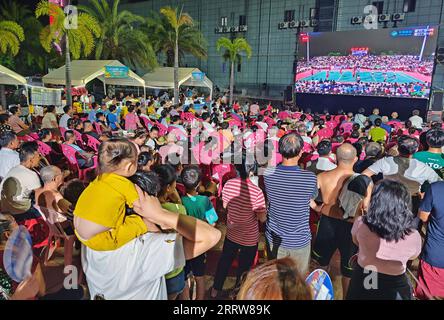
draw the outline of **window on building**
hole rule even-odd
[[[376,7],[378,12],[378,14],[382,14],[383,13],[384,5],[384,1],[375,1],[371,3],[373,4],[372,5]]]
[[[414,12],[416,8],[416,0],[404,0],[403,11],[403,12],[407,13],[410,12]]]
[[[284,22],[289,22],[294,20],[295,18],[295,10],[286,10],[284,16]]]
[[[246,15],[240,15],[239,18],[239,24],[240,26],[245,25],[247,25],[247,19]]]
[[[226,17],[221,17],[221,26],[227,26],[228,22],[228,18]]]
[[[241,72],[241,63],[238,63],[237,66],[237,72]]]

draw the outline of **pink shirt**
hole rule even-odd
[[[395,276],[404,274],[406,270],[406,265],[409,260],[413,260],[420,254],[422,244],[420,234],[415,229],[413,232],[397,242],[393,241],[389,242],[380,238],[377,234],[372,232],[362,220],[362,216],[355,220],[351,233],[353,237],[359,246],[358,263],[361,267],[365,268],[370,265],[376,267],[378,273]]]
[[[177,145],[173,143],[171,143],[164,146],[163,146],[159,149],[159,153],[162,158],[162,163],[165,163],[166,159],[167,156],[174,153],[175,154],[179,154],[180,158],[182,156],[184,151],[183,147]]]
[[[15,115],[11,115],[9,119],[8,118],[8,123],[11,127],[14,132],[17,133],[21,132],[24,129],[20,126],[25,125],[23,121],[17,116]]]
[[[140,122],[137,115],[133,113],[128,113],[125,117],[125,130],[136,130],[138,127],[138,123],[140,126]]]

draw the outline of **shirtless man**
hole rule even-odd
[[[352,269],[349,265],[350,258],[357,253],[357,248],[353,243],[351,233],[354,219],[343,220],[344,211],[339,207],[338,198],[344,185],[350,177],[354,175],[353,167],[357,160],[358,160],[356,150],[351,144],[346,143],[337,149],[337,168],[327,172],[324,172],[318,175],[318,186],[322,198],[323,204],[320,211],[322,215],[320,221],[317,235],[312,254],[313,259],[323,268],[327,268],[334,253],[338,248],[341,256],[341,266],[343,297],[346,296],[350,279],[352,274]],[[370,184],[367,190],[367,196],[362,203],[363,209],[367,208],[370,198],[372,185]]]

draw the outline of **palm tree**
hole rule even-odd
[[[100,35],[101,29],[97,21],[90,15],[86,13],[78,13],[78,23],[77,28],[65,28],[65,15],[64,10],[55,4],[50,3],[46,0],[43,0],[37,4],[35,15],[38,19],[41,16],[53,16],[53,23],[43,28],[40,33],[40,41],[44,49],[49,53],[54,44],[59,47],[63,38],[65,46],[66,91],[67,104],[72,105],[71,84],[71,53],[74,59],[78,59],[82,56],[86,57],[90,55],[93,50],[95,45],[94,38]]]
[[[134,69],[140,68],[151,69],[157,66],[157,58],[152,47],[147,34],[142,31],[139,27],[145,20],[143,17],[133,14],[128,11],[118,11],[120,0],[114,0],[111,7],[106,0],[89,0],[88,6],[79,6],[79,10],[88,14],[94,18],[101,25],[101,32],[96,42],[95,59],[117,59]]]
[[[161,53],[165,54],[167,66],[172,67],[174,66],[175,38],[175,30],[164,15],[160,15],[155,12],[151,12],[144,25],[143,28],[149,36],[154,49],[157,54]],[[203,59],[207,58],[207,42],[198,27],[195,25],[181,25],[179,32],[180,36],[178,42],[179,64],[186,54],[190,54],[199,59]]]
[[[32,14],[32,10],[26,5],[12,0],[7,1],[5,0],[0,7],[0,19],[13,21],[22,26],[26,35],[26,37],[18,54],[15,58],[15,69],[18,73],[23,74],[43,73],[45,70],[45,53],[38,39],[39,34],[42,27],[41,22]]]
[[[241,63],[242,54],[246,54],[247,58],[250,59],[252,54],[252,50],[246,39],[242,38],[237,38],[233,41],[225,37],[220,37],[216,43],[217,51],[221,51],[221,48],[225,48],[226,50],[223,55],[224,59],[229,61],[231,63],[230,80],[230,100],[229,102],[231,106],[233,102],[234,82],[235,63]]]
[[[179,101],[179,81],[178,77],[179,65],[179,39],[184,26],[193,26],[194,22],[191,16],[187,13],[183,13],[183,6],[179,13],[178,8],[173,8],[168,6],[160,9],[160,13],[165,17],[173,29],[174,31],[172,40],[174,41],[174,104],[178,105]]]
[[[0,21],[0,55],[8,55],[16,56],[20,49],[20,43],[25,40],[24,32],[23,28],[15,22],[7,20],[2,20],[4,21]],[[1,102],[4,109],[7,103],[5,93],[5,89],[4,85],[0,85],[0,90]]]

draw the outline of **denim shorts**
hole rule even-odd
[[[175,294],[180,294],[184,290],[185,284],[185,273],[183,269],[178,275],[170,279],[166,279],[166,281],[167,291],[168,295]]]

